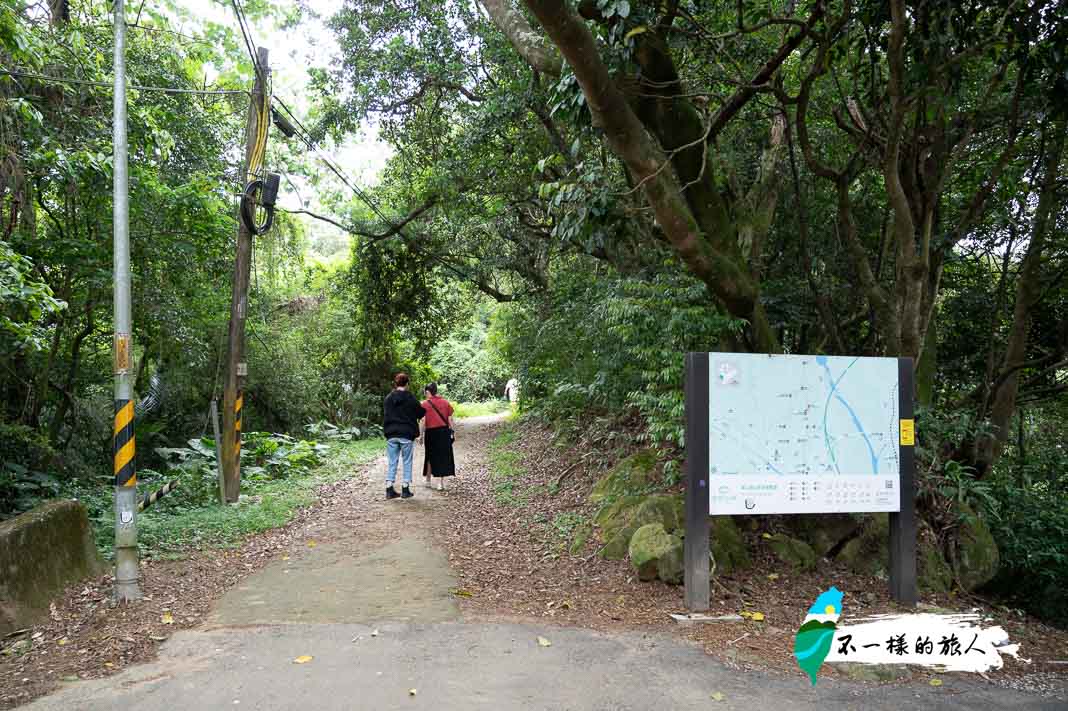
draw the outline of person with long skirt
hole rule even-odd
[[[423,473],[426,485],[431,487],[432,477],[438,478],[438,490],[445,490],[445,478],[456,474],[453,450],[454,433],[453,428],[453,406],[444,398],[437,396],[437,384],[432,382],[426,385],[425,390],[428,398],[421,403],[426,415],[420,422],[425,450]]]

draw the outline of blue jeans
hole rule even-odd
[[[405,438],[394,437],[387,440],[387,463],[386,486],[392,486],[395,480],[398,463],[398,457],[403,456],[403,486],[410,486],[412,479],[413,457],[413,441]]]

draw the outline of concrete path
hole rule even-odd
[[[712,660],[700,648],[673,637],[634,634],[607,635],[587,630],[462,621],[451,590],[457,585],[444,552],[433,545],[432,525],[441,496],[417,486],[415,499],[376,502],[359,527],[325,520],[303,556],[277,560],[226,594],[202,629],[177,633],[162,648],[158,660],[104,679],[71,684],[26,708],[94,710],[136,708],[140,711],[219,709],[414,710],[525,709],[583,711],[707,709],[968,709],[1064,709],[1062,703],[955,678],[936,689],[925,685],[875,686],[826,680],[812,689],[801,675],[785,676],[732,670]],[[470,455],[466,444],[494,418],[477,418],[460,423],[457,445],[461,470]],[[382,497],[381,463],[361,475],[366,497]],[[551,647],[538,645],[539,635],[551,640]],[[294,660],[304,655],[312,658],[299,665]]]

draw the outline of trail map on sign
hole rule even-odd
[[[899,423],[898,362],[891,358],[750,355],[710,353],[709,413],[711,513],[798,513],[844,511],[897,511],[899,507]]]

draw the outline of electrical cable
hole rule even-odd
[[[59,77],[15,70],[0,69],[0,74],[9,76],[29,78],[52,82],[58,84],[72,84],[92,86],[107,88],[113,88],[113,83]],[[177,94],[216,95],[235,95],[240,94],[247,95],[251,94],[246,90],[207,90],[170,87],[135,85],[128,85],[129,89]]]
[[[406,239],[408,238],[401,228],[396,226],[390,218],[384,214],[377,204],[361,189],[355,185],[343,172],[340,168],[336,167],[330,159],[323,155],[310,137],[309,132],[306,128],[282,100],[275,98],[276,102],[294,122],[298,128],[298,136],[307,147],[362,201],[381,219],[392,229],[396,230],[397,234]]]
[[[273,85],[268,67],[262,66],[258,58],[258,51],[246,18],[238,0],[230,0],[233,8],[262,93],[256,109],[257,113],[256,131],[248,161],[246,184],[241,196],[240,211],[241,219],[246,228],[254,235],[263,235],[273,224],[275,194],[277,193],[277,179],[272,180],[263,170],[265,159],[270,120]],[[257,205],[265,208],[266,216],[263,222],[258,221],[255,214]],[[272,188],[269,200],[264,199],[263,190],[269,182]]]

